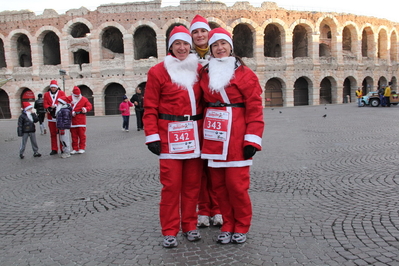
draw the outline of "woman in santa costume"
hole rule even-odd
[[[198,82],[198,72],[201,68],[196,56],[190,53],[192,40],[189,31],[183,26],[177,26],[171,31],[168,46],[170,54],[165,57],[164,61],[149,69],[146,87],[146,98],[143,105],[145,109],[143,118],[145,126],[146,143],[150,151],[159,156],[160,170],[160,181],[162,185],[160,204],[160,220],[163,236],[164,234],[163,246],[167,248],[178,246],[176,236],[181,228],[188,241],[196,241],[202,238],[197,229],[197,206],[203,162],[200,157],[200,136],[199,131],[202,127],[203,108],[201,91]]]
[[[58,103],[58,98],[63,97],[65,96],[65,92],[61,91],[56,80],[51,80],[50,84],[50,88],[49,91],[44,94],[43,105],[43,106],[47,111],[48,127],[50,132],[51,142],[51,151],[50,155],[54,155],[58,153],[58,149],[62,150],[61,149],[62,145],[58,145],[59,141],[57,137],[57,133],[58,131],[56,125],[55,111]]]
[[[72,91],[72,95],[68,97],[68,99],[72,106],[72,123],[70,131],[71,131],[72,145],[73,150],[69,153],[73,155],[77,153],[81,154],[85,153],[86,145],[86,113],[92,110],[92,105],[87,98],[82,95],[79,87],[75,86]]]
[[[201,187],[198,204],[198,218],[197,227],[208,227],[211,223],[215,226],[220,226],[223,224],[223,220],[217,200],[216,193],[213,189],[207,165],[207,160],[204,160],[204,170],[202,176]],[[203,17],[197,14],[193,19],[190,26],[190,31],[192,38],[194,48],[191,52],[197,55],[200,64],[204,66],[209,63],[210,55],[210,51],[208,43],[209,39],[209,32],[211,29],[207,20]]]
[[[250,165],[252,165],[252,156],[261,149],[262,136],[264,127],[262,101],[261,96],[262,90],[257,77],[253,71],[246,66],[240,58],[232,55],[233,45],[230,33],[222,28],[216,28],[209,33],[209,43],[212,56],[208,65],[201,70],[200,77],[200,85],[204,93],[204,98],[207,104],[203,129],[204,137],[201,158],[207,159],[213,186],[216,192],[220,209],[223,217],[223,223],[218,239],[218,243],[224,244],[231,243],[245,243],[252,217],[252,206],[248,191],[250,183]]]

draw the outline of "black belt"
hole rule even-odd
[[[214,103],[207,103],[208,107],[240,107],[244,108],[245,106],[245,104],[243,103],[236,103],[230,104],[226,103],[222,103],[219,101],[218,101]]]
[[[180,116],[165,114],[160,113],[159,115],[159,119],[174,121],[194,121],[199,120],[203,118],[203,114],[200,114],[192,116],[188,115]]]

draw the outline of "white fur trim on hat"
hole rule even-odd
[[[227,34],[219,33],[215,33],[209,40],[209,45],[211,45],[217,41],[222,39],[228,41],[231,46],[232,50],[233,48],[233,44],[232,40]]]
[[[170,37],[169,42],[168,48],[169,50],[173,43],[173,42],[177,40],[182,40],[189,43],[191,48],[192,46],[192,38],[189,34],[182,32],[177,32]]]
[[[58,101],[63,104],[66,104],[66,101],[60,98],[58,98]]]
[[[190,33],[195,30],[201,28],[206,29],[208,31],[212,30],[210,29],[209,25],[204,22],[200,21],[193,23],[190,27]]]

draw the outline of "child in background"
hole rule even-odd
[[[34,154],[32,155],[35,157],[39,157],[42,155],[38,151],[38,147],[36,139],[35,130],[36,132],[34,123],[38,122],[39,120],[37,116],[33,111],[33,106],[28,102],[23,102],[23,111],[18,120],[18,124],[17,133],[19,137],[22,137],[22,142],[20,148],[20,158],[23,159],[24,157],[24,153],[28,136],[30,139],[31,143]]]
[[[119,109],[119,110],[121,113],[123,120],[122,130],[128,132],[129,130],[130,109],[132,106],[133,108],[133,103],[129,101],[128,97],[125,94],[123,97],[123,102],[120,104]]]
[[[70,130],[72,122],[72,107],[67,103],[67,99],[64,95],[63,97],[58,98],[58,103],[56,109],[56,126],[58,130],[59,137],[62,144],[62,151],[61,158],[66,158],[70,157],[71,147],[70,134]]]

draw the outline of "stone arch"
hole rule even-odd
[[[88,20],[83,18],[74,18],[66,23],[62,30],[63,34],[68,35],[74,38],[72,35],[72,32],[75,26],[81,24],[83,24],[89,29],[90,33],[90,35],[93,31],[93,27],[92,23]],[[80,34],[77,34],[77,36],[84,34],[80,31],[79,30]],[[87,37],[88,35],[86,32],[85,36]],[[98,38],[98,36],[95,37]],[[79,37],[77,38],[82,38],[80,37]],[[84,27],[83,25],[82,27]]]
[[[16,30],[11,32],[9,36],[11,36],[10,41],[11,53],[16,56],[11,56],[9,57],[14,58],[13,66],[25,67],[31,67],[32,65],[32,59],[31,44],[30,40],[33,39],[31,35],[25,30]]]
[[[396,91],[394,92],[398,93],[398,82],[396,76],[393,76],[391,79],[391,83],[392,83],[391,87],[392,91]]]
[[[312,31],[313,33],[312,27],[308,24],[306,20],[300,20],[292,25],[291,27],[292,31],[292,54],[293,58],[300,57],[309,57],[312,51],[311,47],[312,43]]]
[[[362,57],[368,58],[372,58],[371,59],[375,57],[374,52],[375,54],[375,42],[374,33],[371,27],[371,26],[368,25],[364,27],[362,31],[362,36],[361,38],[362,42],[361,49],[361,53]]]
[[[380,89],[382,87],[386,87],[388,85],[388,81],[386,77],[385,76],[381,76],[378,80],[377,85],[378,86],[377,89]]]
[[[10,101],[9,97],[6,91],[0,88],[0,119],[9,119],[11,118]]]
[[[254,55],[254,41],[253,32],[249,26],[249,24],[244,23],[240,23],[235,26],[233,30],[232,39],[233,37],[234,54],[242,58],[246,57],[247,58],[252,58]]]
[[[90,63],[90,56],[89,52],[84,49],[78,49],[78,50],[73,52],[74,64],[78,64],[80,68],[81,71],[82,69],[82,65]]]
[[[87,37],[90,33],[91,32],[88,26],[84,23],[80,22],[75,22],[77,23],[72,24],[70,34],[73,38],[82,38]]]
[[[111,27],[111,25],[102,29],[101,36],[100,41],[101,39],[101,47],[102,51],[101,53],[102,59],[108,59],[123,58],[124,56],[124,40],[123,36],[124,36],[121,30],[113,25]]]
[[[273,77],[266,82],[264,93],[265,101],[265,107],[278,107],[283,106],[284,97],[283,96],[283,89],[284,83],[282,79],[275,77]]]
[[[356,56],[358,51],[357,46],[358,36],[358,32],[355,24],[350,23],[346,24],[342,30],[342,51],[344,58],[354,58],[358,57]]]
[[[362,94],[365,95],[369,92],[374,90],[374,81],[372,77],[368,76],[367,76],[363,79],[362,84]]]
[[[310,83],[311,85],[310,79],[304,76],[297,78],[294,84],[294,106],[309,105],[309,93]]]
[[[59,36],[58,38],[57,34],[52,31],[49,31],[44,35],[42,43],[43,65],[57,65],[61,64],[60,43]]]
[[[318,25],[319,39],[319,57],[336,57],[337,55],[336,45],[337,43],[337,26],[338,22],[334,17],[330,15],[326,15],[319,19],[319,20],[316,24],[317,27]]]
[[[7,66],[5,54],[4,43],[3,39],[4,39],[1,35],[0,37],[0,69],[2,68],[6,68]]]
[[[397,62],[398,60],[398,38],[397,33],[394,29],[391,33],[390,38],[390,58],[391,62]]]
[[[332,94],[333,89],[332,78],[330,77],[324,77],[320,83],[319,98],[319,104],[329,104],[333,103],[333,99]]]
[[[388,59],[388,36],[387,31],[385,28],[381,28],[378,33],[378,39],[377,44],[378,42],[377,54],[377,58],[382,59]]]
[[[223,21],[218,18],[213,17],[207,18],[209,24],[212,30],[213,28],[214,30],[215,26],[217,27],[221,27],[227,29],[227,26],[224,21]]]
[[[123,100],[123,96],[126,95],[126,90],[120,83],[112,82],[106,85],[104,89],[104,97],[105,111],[105,115],[115,115],[120,114],[119,107],[120,104]]]
[[[156,33],[150,26],[144,25],[139,26],[141,27],[136,28],[136,29],[133,35],[134,57],[135,60],[146,59],[153,57],[158,58],[157,45],[157,38]]]
[[[273,57],[277,58],[279,57],[283,57],[283,48],[285,45],[285,33],[284,28],[281,24],[275,23],[268,23],[264,29],[264,56],[267,57]]]
[[[343,103],[347,103],[352,102],[352,96],[355,100],[355,92],[357,88],[357,83],[356,79],[352,76],[349,76],[345,78],[343,84],[343,91],[342,95]]]

